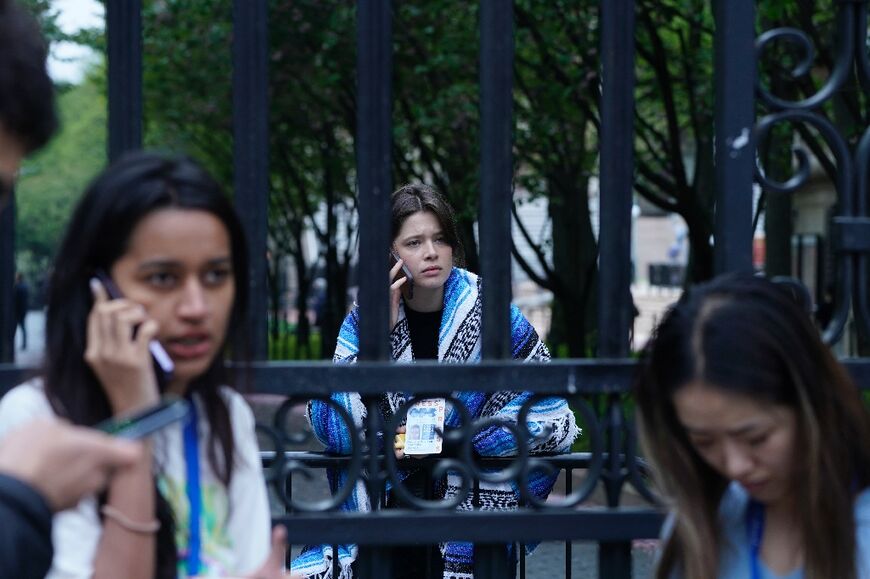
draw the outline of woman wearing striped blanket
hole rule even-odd
[[[453,210],[436,190],[424,185],[414,184],[402,187],[392,195],[393,252],[397,260],[391,271],[391,346],[393,359],[400,363],[429,358],[451,363],[475,363],[481,359],[481,278],[462,268],[463,252],[457,233]],[[472,544],[448,541],[433,549],[406,546],[395,550],[394,577],[442,577],[446,579],[473,578]],[[534,403],[527,419],[531,453],[567,453],[579,431],[567,402],[560,398],[545,398]],[[293,564],[293,570],[311,578],[347,579],[354,576],[355,545],[340,545],[337,555],[329,545],[308,545]],[[533,395],[522,392],[453,392],[453,396],[469,410],[473,418],[496,418],[515,424],[521,407]],[[314,432],[330,453],[347,454],[351,450],[350,434],[335,409],[323,401],[311,401],[307,412]],[[513,359],[542,362],[550,359],[549,351],[520,311],[513,305],[510,314]],[[516,482],[492,483],[481,481],[480,499],[473,506],[470,494],[460,505],[459,509],[509,510],[518,508],[520,496]],[[477,432],[473,442],[476,453],[482,456],[510,456],[516,453],[516,441],[507,429],[494,427]],[[359,344],[359,310],[355,306],[342,325],[334,357],[335,363],[355,363]],[[358,393],[334,393],[331,399],[349,412],[359,429],[368,413]],[[404,460],[401,474],[405,487],[420,497],[427,481],[425,472]],[[373,507],[363,481],[356,481],[354,490],[341,509],[349,511],[368,511]],[[540,498],[547,497],[553,486],[556,476],[533,472],[529,479],[529,491]],[[402,392],[384,393],[379,406],[386,420],[390,420],[407,398]],[[449,498],[458,494],[462,485],[459,476],[449,473],[445,480],[436,482],[435,497]],[[334,492],[345,484],[347,473],[337,468],[327,474]],[[460,415],[448,406],[445,423],[447,427],[460,425]],[[412,274],[413,282],[398,276],[403,266]],[[338,557],[339,577],[333,578],[333,558]],[[515,562],[516,554],[508,548],[505,555]],[[397,441],[396,454],[402,457],[402,445]],[[387,507],[394,506],[394,498],[388,497]]]

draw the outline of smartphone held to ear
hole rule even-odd
[[[152,340],[149,344],[149,350],[153,359],[155,367],[158,371],[158,381],[162,386],[170,379],[174,370],[174,364],[171,358],[162,346],[157,340]],[[95,272],[96,277],[105,289],[110,299],[121,299],[123,295],[115,283],[104,270],[100,269]]]
[[[406,285],[408,289],[408,295],[409,299],[413,299],[413,276],[409,268],[403,262],[401,268],[403,274],[407,280]],[[398,262],[400,258],[396,252],[391,250],[390,253],[390,269]]]

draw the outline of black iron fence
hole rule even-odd
[[[343,391],[359,392],[372,413],[358,433],[353,452],[342,458],[285,454],[284,449],[301,438],[280,423],[264,430],[276,446],[267,474],[289,507],[286,517],[290,543],[359,543],[361,577],[388,577],[388,546],[398,543],[436,543],[448,540],[472,541],[476,546],[476,577],[505,577],[504,544],[546,540],[599,542],[599,576],[615,579],[631,577],[631,540],[657,537],[663,513],[654,507],[620,506],[626,483],[651,500],[625,395],[630,389],[633,363],[628,357],[632,313],[630,243],[633,178],[634,65],[635,9],[633,0],[602,0],[600,10],[602,86],[601,105],[598,359],[558,361],[545,365],[521,365],[509,360],[510,238],[513,166],[511,155],[514,33],[511,0],[482,0],[480,6],[481,171],[480,258],[484,278],[483,363],[471,366],[420,364],[409,367],[389,363],[387,285],[363,284],[358,298],[362,310],[359,364],[339,367],[328,363],[267,363],[266,213],[268,205],[268,123],[267,0],[234,0],[233,77],[236,200],[251,242],[251,328],[256,362],[249,375],[255,391],[305,400]],[[755,143],[780,122],[805,123],[819,131],[836,162],[839,203],[832,236],[837,271],[834,314],[823,332],[830,343],[841,337],[851,314],[864,331],[870,333],[868,254],[870,247],[867,180],[870,129],[854,148],[818,111],[856,69],[864,93],[870,84],[866,0],[838,0],[838,55],[834,73],[820,92],[801,102],[788,102],[771,95],[757,79],[756,61],[773,39],[797,43],[812,62],[807,35],[792,29],[767,32],[755,42],[755,3],[751,0],[715,0],[716,35],[715,271],[752,270],[753,180],[772,193],[789,193],[808,178],[808,155],[799,153],[800,170],[786,183],[774,183],[756,164]],[[464,450],[445,467],[465,473],[470,494],[477,479],[514,480],[521,490],[531,469],[585,469],[584,481],[557,505],[528,499],[526,507],[510,512],[475,511],[457,514],[450,504],[410,504],[412,508],[364,513],[335,512],[337,499],[311,508],[286,493],[288,481],[302,469],[339,460],[378,497],[386,480],[398,485],[394,455],[379,453],[378,432],[394,432],[398,424],[379,424],[376,398],[387,390],[423,397],[461,391],[522,391],[567,397],[583,423],[590,451],[582,456],[548,457],[530,455],[520,442],[517,456],[491,464],[497,474],[488,473]],[[386,279],[391,181],[391,4],[385,0],[357,0],[357,167],[360,215],[360,279]],[[110,159],[141,144],[141,9],[140,0],[107,1]],[[847,366],[862,387],[870,386],[870,359],[849,360]],[[21,380],[28,369],[5,365],[0,370],[0,385],[5,389]],[[475,426],[469,423],[450,435],[460,447],[468,450]],[[603,488],[606,506],[592,509],[583,505],[595,487]],[[13,262],[11,245],[0,239],[4,272]],[[756,123],[755,85],[762,104],[771,112]],[[605,401],[597,413],[586,400],[592,394]],[[0,332],[5,360],[11,360],[6,331]],[[12,316],[2,313],[0,331],[12,323]],[[526,434],[510,424],[521,441]]]
[[[371,457],[330,456],[322,453],[299,451],[265,451],[261,453],[264,467],[272,472],[281,472],[280,480],[285,492],[279,495],[286,510],[287,523],[300,524],[305,518],[305,513],[337,507],[340,503],[336,500],[322,499],[318,502],[311,501],[310,492],[299,498],[294,496],[294,474],[299,474],[306,485],[310,485],[311,477],[316,475],[325,480],[327,469],[352,469],[355,462],[366,463]],[[572,564],[573,544],[571,540],[598,540],[609,535],[621,538],[646,538],[657,534],[662,516],[648,514],[647,510],[621,511],[622,520],[634,519],[633,533],[617,532],[616,517],[609,518],[605,509],[588,508],[586,512],[591,526],[585,529],[576,529],[570,538],[561,530],[551,532],[539,527],[528,534],[536,544],[543,539],[564,542],[564,578],[571,579],[574,575]],[[568,454],[535,456],[534,460],[559,474],[565,482],[553,490],[558,496],[558,506],[564,508],[577,505],[587,499],[595,488],[602,473],[601,464],[609,458],[604,454],[589,452],[577,452]],[[464,519],[446,518],[440,514],[453,512],[453,505],[435,502],[433,487],[437,481],[438,463],[443,459],[429,457],[415,460],[414,467],[426,471],[428,486],[420,496],[410,496],[405,507],[416,510],[405,514],[434,514],[437,518],[436,528],[430,531],[436,541],[455,533],[444,527],[455,527],[466,523]],[[381,479],[376,500],[376,509],[387,504],[387,483],[402,485],[394,479],[395,471],[387,466],[388,458],[382,455],[378,457],[381,472],[390,472],[390,479]],[[476,460],[480,468],[489,471],[503,471],[515,466],[524,471],[528,465],[517,465],[514,458],[481,458]],[[526,544],[514,534],[513,548],[517,554],[517,578],[527,578],[526,557]],[[469,491],[473,505],[481,504],[480,479],[471,479]],[[550,526],[554,521],[533,517],[526,517],[517,522],[535,525],[544,522]],[[651,475],[648,465],[642,459],[636,462],[640,475],[647,478]],[[488,540],[477,530],[467,534],[469,540]],[[358,467],[346,484],[350,484],[364,473]],[[333,561],[333,577],[339,577],[338,559]],[[557,513],[557,508],[552,503],[545,515]],[[583,478],[575,489],[575,473],[580,473]],[[520,507],[532,507],[529,501],[520,498]],[[346,541],[346,536],[339,533],[339,540]],[[475,525],[479,524],[479,518],[470,520]],[[338,552],[338,545],[332,545],[334,552]],[[414,525],[422,524],[415,518]],[[490,534],[490,540],[498,535]]]

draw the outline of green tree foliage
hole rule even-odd
[[[479,266],[474,228],[478,213],[479,165],[479,138],[477,3],[451,0],[433,2],[404,1],[395,3],[394,20],[394,159],[396,184],[412,181],[421,181],[433,184],[456,208],[459,233],[465,249],[467,268],[478,272]]]
[[[525,0],[517,1],[516,129],[515,162],[518,185],[529,194],[518,195],[517,203],[543,196],[549,200],[552,241],[533,240],[517,217],[517,223],[535,249],[535,263],[520,263],[537,283],[554,292],[556,314],[552,335],[573,356],[584,356],[592,349],[597,251],[588,205],[589,182],[596,172],[597,152],[598,65],[597,2]],[[314,226],[325,249],[327,274],[332,286],[341,287],[348,260],[331,257],[330,240],[335,240],[335,211],[326,211],[334,219],[332,228],[313,218],[319,204],[346,206],[354,187],[353,138],[355,131],[355,28],[353,8],[346,3],[276,0],[270,3],[271,149],[272,192],[270,243],[275,257],[286,254],[293,256],[301,300],[310,284],[312,265],[306,262],[302,248],[303,229]],[[455,0],[403,1],[394,3],[394,182],[420,180],[435,184],[456,207],[470,269],[478,270],[474,225],[478,209],[478,37],[477,4]],[[229,33],[230,4],[228,0],[206,3],[168,0],[148,4],[146,26],[146,88],[148,131],[155,139],[207,157],[218,172],[230,168]],[[337,327],[344,293],[332,292],[330,327]],[[273,268],[273,292],[277,295],[277,271]],[[324,347],[331,348],[331,336],[323,337]]]
[[[44,275],[75,204],[88,183],[104,167],[106,156],[106,103],[101,70],[96,70],[82,84],[64,89],[59,95],[58,105],[61,124],[59,133],[46,147],[25,161],[21,169],[16,191],[17,224],[16,239],[19,267],[33,279]]]
[[[343,1],[270,2],[270,47],[270,141],[269,286],[271,290],[273,343],[280,343],[277,335],[284,312],[280,297],[283,257],[290,256],[297,289],[296,308],[303,313],[307,309],[314,276],[321,265],[328,283],[322,321],[325,332],[322,355],[329,356],[345,311],[348,271],[354,249],[353,210],[355,205],[353,136],[355,119],[353,8]],[[232,181],[232,3],[228,0],[195,3],[188,0],[164,0],[144,3],[144,85],[147,144],[186,152],[199,158],[231,189]],[[295,327],[298,348],[308,348],[310,331],[307,317],[301,315]],[[317,259],[311,261],[304,234],[309,230],[314,231],[320,246]]]
[[[590,182],[597,170],[598,85],[597,4],[593,2],[523,0],[515,4],[516,31],[515,98],[516,123],[515,150],[517,183],[528,195],[515,198],[515,207],[529,199],[546,197],[551,228],[551,239],[537,240],[521,220],[519,212],[514,211],[514,220],[521,234],[532,247],[534,256],[532,263],[527,262],[514,246],[512,254],[530,278],[553,293],[553,314],[549,340],[572,357],[585,356],[592,352],[596,318],[597,242],[593,231],[589,203]]]
[[[315,276],[323,272],[329,283],[324,312],[323,354],[329,356],[344,311],[349,267],[355,248],[355,206],[354,137],[356,130],[355,75],[355,5],[340,0],[271,0],[269,17],[270,115],[270,279],[276,320],[280,315],[280,263],[289,255],[298,292],[296,307],[304,311]],[[600,123],[598,0],[515,0],[516,53],[514,104],[516,205],[542,197],[548,201],[551,239],[537,239],[515,211],[515,223],[534,251],[526,259],[513,247],[514,257],[535,282],[554,293],[552,338],[574,357],[594,352],[597,251],[587,196],[597,172]],[[655,205],[682,216],[690,229],[690,281],[704,280],[712,274],[713,174],[713,18],[706,0],[637,0],[635,191]],[[437,185],[458,210],[459,226],[472,270],[478,269],[475,233],[479,182],[478,3],[455,0],[394,0],[394,182],[421,180]],[[229,186],[232,182],[232,1],[145,0],[146,143],[188,152],[200,158]],[[830,46],[831,8],[809,0],[796,3],[769,0],[758,5],[762,26],[791,22],[808,30],[819,47]],[[797,93],[811,92],[831,56],[822,49],[818,63]],[[762,68],[773,84],[790,61],[774,56],[780,67]],[[308,324],[303,319],[296,327],[298,344],[307,344]],[[305,232],[314,231],[319,247],[312,261]],[[836,117],[844,120],[851,104],[843,102]],[[825,164],[825,146],[815,143]]]
[[[709,3],[704,0],[640,0],[637,12],[637,76],[636,139],[637,171],[635,189],[642,196],[665,211],[677,213],[685,220],[689,230],[690,261],[687,281],[695,282],[707,279],[713,275],[711,237],[713,230],[713,20]]]

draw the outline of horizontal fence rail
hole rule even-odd
[[[440,391],[447,382],[457,390],[486,391],[521,389],[525,391],[573,394],[630,393],[636,362],[632,360],[600,360],[555,360],[548,364],[488,363],[467,366],[443,365],[427,362],[418,363],[413,366],[385,363],[361,363],[351,366],[339,366],[328,363],[259,363],[246,370],[246,382],[252,385],[245,393],[285,395],[322,395],[340,391],[352,391],[364,393],[381,393],[396,383],[396,389],[411,393],[426,393]],[[14,386],[38,374],[39,367],[8,364],[0,364],[0,396]],[[860,390],[870,390],[870,359],[850,358],[840,360]]]
[[[621,507],[616,509],[602,508],[570,512],[551,512],[543,513],[531,511],[493,512],[470,511],[466,513],[446,512],[393,511],[373,513],[332,513],[328,515],[296,514],[275,520],[288,524],[288,541],[292,544],[300,544],[316,536],[324,543],[352,543],[364,545],[393,545],[422,542],[464,541],[488,543],[492,542],[507,543],[519,541],[626,541],[659,537],[663,514],[649,509]],[[414,533],[396,533],[400,520],[404,527],[414,526]]]

